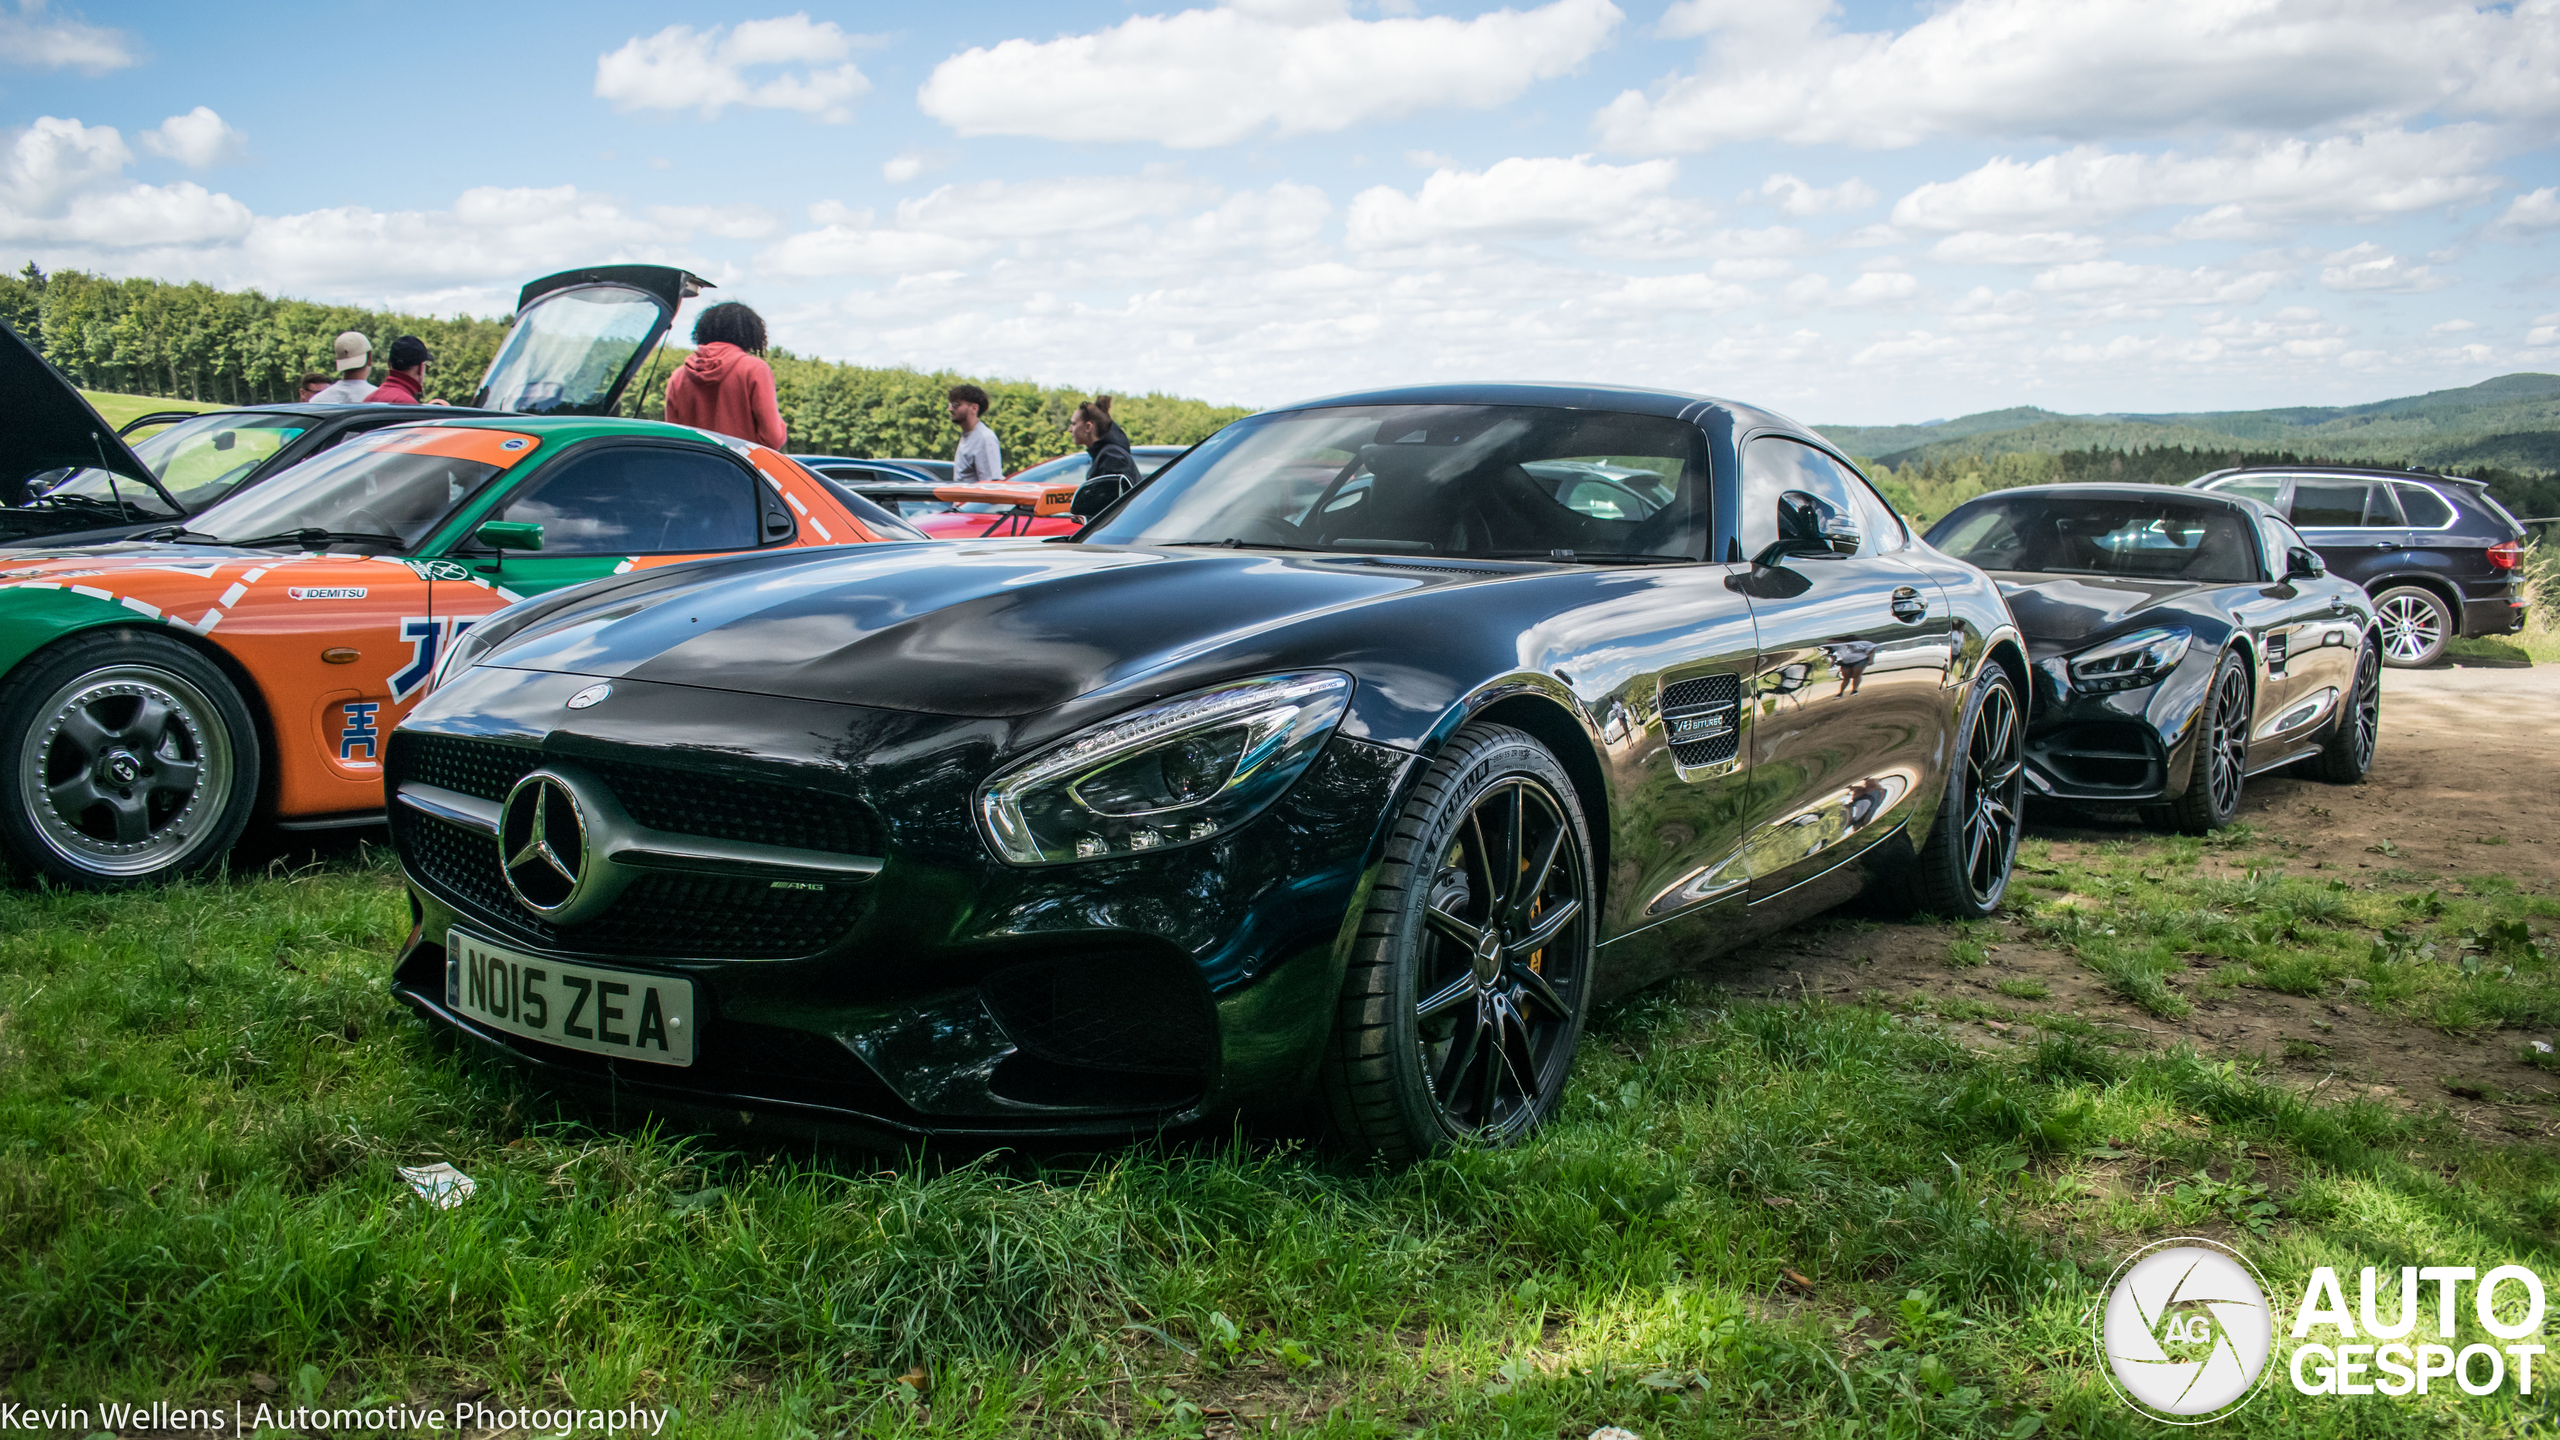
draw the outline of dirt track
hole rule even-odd
[[[2546,1104],[2495,1104],[2463,1092],[2549,1102],[2560,1093],[2512,1055],[2521,1037],[2512,1032],[2456,1037],[2409,1019],[2381,1015],[2335,997],[2303,998],[2249,986],[2197,1001],[2194,1012],[2180,1020],[2159,1019],[2113,993],[2073,956],[2037,947],[2007,923],[1986,965],[1960,970],[1948,964],[1946,929],[1916,926],[1803,928],[1704,966],[1700,978],[1745,994],[1851,997],[1879,992],[1899,1000],[1976,1001],[2015,1013],[2017,1028],[1976,1020],[1943,1024],[1962,1043],[1991,1050],[2028,1039],[2037,1013],[2071,1014],[2106,1026],[2132,1044],[2192,1043],[2207,1056],[2260,1059],[2331,1095],[2360,1092],[2397,1105],[2451,1110],[2474,1133],[2512,1137],[2560,1133]],[[2560,765],[2560,667],[2469,663],[2423,671],[2385,671],[2382,736],[2371,778],[2355,788],[2272,774],[2250,780],[2242,820],[2297,847],[2284,863],[2290,873],[2393,871],[2403,885],[2415,874],[2504,872],[2530,893],[2560,894]],[[2120,824],[2068,813],[2031,811],[2029,837],[2053,841],[2065,859],[2084,846],[2151,835],[2128,815]],[[2041,981],[2052,993],[2042,1001],[2012,1000],[1994,987],[2014,977]],[[2205,868],[2242,873],[2259,858],[2208,854]],[[2285,1061],[2286,1040],[2316,1044],[2325,1052],[2316,1062]]]

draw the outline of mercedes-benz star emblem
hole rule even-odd
[[[611,690],[611,683],[600,683],[582,689],[569,698],[565,707],[572,710],[581,710],[593,706],[607,697]]]
[[[589,865],[587,827],[577,796],[560,776],[539,770],[515,784],[502,810],[500,840],[506,884],[523,905],[546,918],[558,914],[576,898]]]

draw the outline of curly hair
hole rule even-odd
[[[708,307],[698,315],[693,332],[695,344],[727,343],[751,354],[762,355],[767,347],[767,332],[761,317],[746,304],[735,302],[725,302]]]
[[[964,383],[950,387],[947,393],[947,400],[975,404],[982,417],[992,404],[987,392],[977,385]]]

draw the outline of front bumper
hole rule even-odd
[[[1140,1132],[1263,1101],[1283,1103],[1302,1088],[1330,1030],[1344,922],[1416,757],[1338,734],[1299,782],[1266,813],[1207,844],[1088,864],[1017,870],[990,858],[969,815],[975,782],[999,765],[1008,724],[615,680],[608,702],[578,713],[562,707],[591,677],[482,668],[451,681],[395,736],[386,767],[395,842],[409,878],[416,924],[393,972],[394,993],[429,1020],[503,1052],[559,1083],[681,1115],[747,1112],[863,1135],[1102,1135]],[[397,802],[405,782],[497,799],[535,764],[570,762],[601,778],[642,823],[666,831],[876,855],[884,863],[869,881],[826,887],[692,876],[633,885],[607,914],[571,928],[549,926],[514,904],[500,875],[495,840]],[[557,959],[686,976],[696,990],[696,1062],[684,1068],[592,1055],[492,1029],[447,1000],[444,951],[455,923],[510,948]]]
[[[2208,647],[2196,647],[2158,684],[2136,690],[2091,695],[2074,690],[2060,654],[2039,655],[2032,663],[2034,696],[2024,754],[2029,793],[2050,799],[2111,804],[2151,803],[2174,798],[2184,792],[2196,741],[2196,717],[2219,657]]]

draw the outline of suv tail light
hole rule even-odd
[[[2486,557],[2493,566],[2502,570],[2512,570],[2518,566],[2520,558],[2520,546],[2515,540],[2506,540],[2489,546],[2486,551]]]

